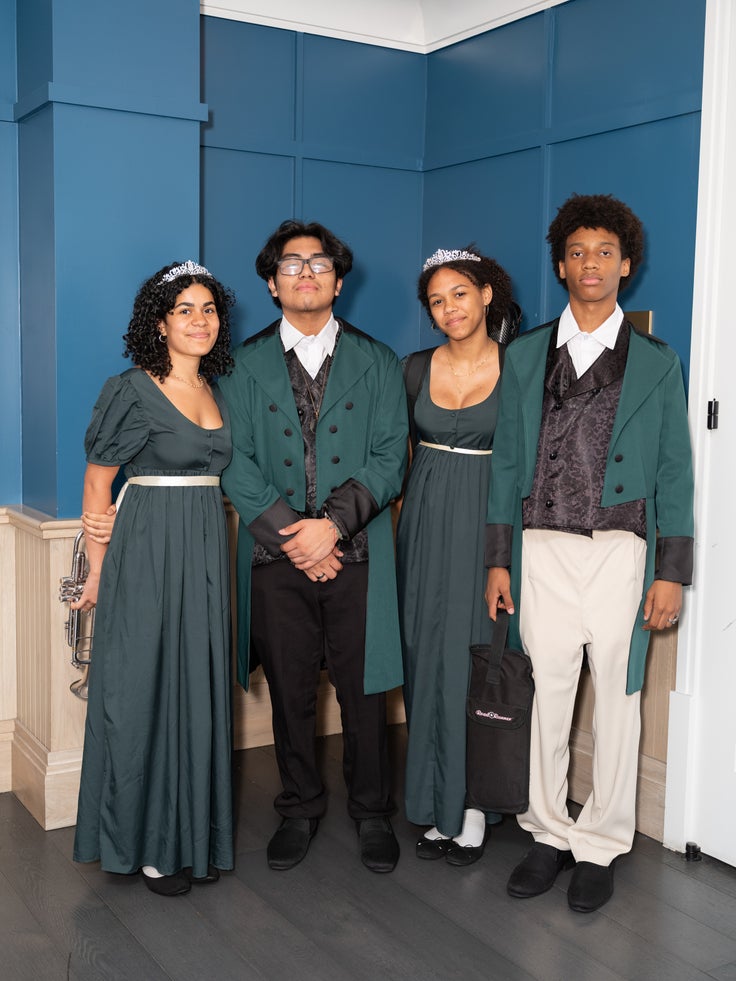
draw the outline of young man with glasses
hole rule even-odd
[[[399,494],[406,463],[407,435],[406,402],[400,365],[393,351],[332,314],[333,305],[352,266],[352,251],[321,224],[286,220],[270,237],[256,259],[256,269],[283,316],[235,351],[235,370],[220,382],[231,416],[234,458],[221,483],[240,516],[238,547],[238,634],[239,678],[245,686],[254,663],[262,663],[271,695],[275,749],[283,788],[274,805],[282,820],[267,849],[269,867],[285,871],[303,860],[326,807],[326,793],[315,755],[316,706],[320,667],[324,662],[340,702],[343,732],[343,770],[348,792],[348,812],[357,824],[362,862],[374,872],[391,872],[400,852],[388,817],[393,811],[386,748],[385,692],[402,682],[390,501]]]

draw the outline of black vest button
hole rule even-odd
[[[330,433],[335,433],[339,430],[337,426],[333,424],[329,428]]]
[[[354,405],[351,401],[345,403],[345,407],[348,411],[353,409]]]
[[[338,464],[340,461],[340,457],[338,456],[334,456],[330,459],[333,464]]]
[[[284,460],[284,464],[286,467],[290,467],[293,465],[292,460],[287,458],[287,459]]]
[[[269,411],[273,412],[277,412],[279,410],[278,409],[277,405],[273,403],[269,405]]]
[[[624,489],[623,485],[620,484],[615,487],[615,493],[619,494],[623,492]]]
[[[290,437],[293,435],[293,431],[289,428],[284,429],[284,435],[288,437]]]
[[[285,492],[287,496],[293,496],[295,492],[293,488],[287,488]]]
[[[614,458],[615,462],[622,462],[623,460],[623,455],[619,453],[620,454],[616,454]]]

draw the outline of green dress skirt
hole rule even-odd
[[[195,876],[205,876],[210,863],[221,869],[232,868],[231,715],[229,577],[227,530],[220,486],[145,486],[130,484],[122,502],[102,568],[89,679],[89,694],[74,854],[75,861],[100,861],[104,871],[130,873],[147,864],[168,875],[190,866]],[[85,442],[88,462],[108,466],[125,465],[125,475],[219,475],[231,457],[231,440],[226,408],[218,390],[214,390],[224,425],[215,431],[200,428],[179,412],[143,370],[135,368],[107,381],[96,404]]]
[[[405,804],[408,820],[420,825],[434,825],[444,834],[453,836],[461,831],[465,802],[466,700],[470,665],[469,644],[489,642],[492,628],[485,601],[484,540],[491,455],[475,455],[449,452],[417,445],[411,465],[397,532],[399,598],[405,678],[404,691],[408,728]],[[477,450],[491,449],[496,422],[498,385],[484,402],[459,410],[442,409],[429,399],[429,371],[414,407],[419,438],[427,442]]]

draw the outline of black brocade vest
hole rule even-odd
[[[550,529],[589,535],[595,530],[625,530],[646,539],[646,515],[644,499],[604,508],[600,506],[609,444],[620,395],[628,352],[630,328],[625,320],[620,329],[613,350],[606,349],[587,371],[578,379],[566,345],[557,349],[557,330],[552,333],[547,359],[542,416],[534,480],[530,496],[522,502],[523,528]]]
[[[285,356],[288,372],[301,425],[304,448],[305,488],[306,505],[304,512],[299,512],[299,518],[321,518],[320,510],[316,506],[316,477],[317,465],[316,442],[316,425],[333,357],[326,357],[314,380],[302,366],[295,351],[291,349]],[[343,564],[364,561],[368,558],[367,531],[361,530],[349,541],[341,541],[338,547],[343,554],[340,560]],[[282,559],[285,555],[273,556],[263,547],[256,542],[254,546],[252,564],[258,566]],[[335,351],[341,334],[341,329],[337,335]]]

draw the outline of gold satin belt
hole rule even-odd
[[[420,440],[419,445],[443,451],[458,453],[469,455],[489,455],[493,453],[492,449],[476,449],[453,447],[448,445],[432,443]]]
[[[194,475],[142,475],[130,477],[122,487],[116,501],[116,509],[119,509],[129,485],[134,484],[148,486],[220,486],[220,475],[204,475],[200,476]]]

